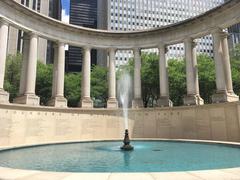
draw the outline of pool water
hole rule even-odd
[[[193,143],[188,142],[154,141],[133,141],[134,151],[128,152],[124,152],[119,149],[123,142],[118,142],[93,142],[81,143],[63,144],[40,146],[0,151],[0,166],[22,169],[64,172],[163,172],[180,171],[201,170],[227,168],[240,167],[240,147],[234,146],[228,146],[215,144]]]

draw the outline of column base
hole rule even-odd
[[[239,96],[238,96],[234,93],[218,92],[212,96],[212,102],[215,103],[219,103],[230,102],[234,102],[239,101]]]
[[[107,108],[112,109],[117,109],[118,107],[118,102],[116,98],[109,98],[107,102]]]
[[[173,105],[172,101],[170,100],[168,96],[163,96],[159,98],[157,104],[158,102],[158,106],[161,107],[172,107]]]
[[[204,104],[204,100],[198,95],[186,95],[184,98],[184,105],[203,105]]]
[[[144,107],[143,104],[143,100],[140,98],[136,99],[133,99],[132,102],[132,108],[143,108]]]
[[[93,102],[91,98],[85,98],[81,99],[81,100],[79,104],[79,107],[84,108],[93,108]]]
[[[20,96],[14,99],[13,102],[19,104],[23,104],[35,106],[39,106],[40,102],[40,98],[34,94],[26,94],[21,96]]]
[[[62,97],[55,97],[51,98],[49,102],[48,103],[49,106],[60,107],[58,108],[63,108],[67,107],[67,99],[61,96]]]
[[[2,89],[0,91],[0,103],[3,104],[8,104],[9,102],[9,93],[5,91]]]

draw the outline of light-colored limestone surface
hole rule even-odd
[[[21,170],[5,168],[0,168],[0,179],[3,180],[175,180],[179,179],[180,180],[240,180],[240,168],[225,169],[215,170],[197,171],[177,172],[150,173],[59,173],[53,172],[33,171]]]
[[[121,139],[123,135],[123,122],[121,110],[113,110],[97,109],[93,110],[85,109],[66,109],[46,107],[28,107],[21,105],[0,105],[0,149],[40,144],[64,142],[73,142],[84,141]],[[220,141],[231,141],[235,144],[239,144],[240,138],[239,119],[240,121],[240,103],[226,103],[221,104],[198,106],[191,106],[170,108],[148,109],[141,109],[129,110],[129,126],[131,138],[157,139],[161,138],[178,139],[192,139],[207,140],[214,140],[214,144]],[[240,179],[240,168],[230,169],[205,171],[183,172],[159,173],[102,173],[98,174],[92,173],[62,173],[18,170],[6,168],[0,168],[0,179],[80,179],[84,179],[88,180],[92,179],[115,180],[122,179],[151,180],[160,179],[169,180],[178,178],[182,180],[195,179],[213,179],[219,180],[224,179],[228,180],[233,179],[235,180]]]
[[[48,143],[62,141],[96,140],[101,139],[121,139],[123,135],[123,121],[121,109],[81,109],[42,107],[29,107],[21,105],[12,105],[0,105],[0,148],[5,147],[28,145],[39,143]],[[228,103],[198,106],[189,106],[169,108],[139,109],[129,109],[129,122],[130,136],[133,138],[159,138],[182,139],[216,140],[223,141],[240,142],[240,129],[239,125],[240,119],[240,103],[236,102],[234,103]]]

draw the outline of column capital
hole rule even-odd
[[[58,46],[65,46],[65,43],[60,41],[58,41],[54,43]]]
[[[135,52],[140,52],[141,50],[142,49],[138,47],[134,47],[132,50]]]
[[[117,49],[118,48],[111,47],[107,49],[108,52],[112,52],[116,53]]]
[[[229,33],[224,31],[222,31],[221,36],[223,38],[227,38],[229,35]]]
[[[159,44],[161,45],[158,45],[159,52],[161,51],[159,50],[164,50],[165,53],[169,52],[168,51],[168,46],[164,44]]]
[[[26,36],[29,36],[27,37],[31,39],[32,38],[38,38],[38,35],[34,32],[28,32],[27,31]]]
[[[187,43],[188,44],[189,43],[190,45],[191,43],[194,48],[197,46],[197,43],[194,38],[188,37],[184,39],[184,43],[186,44]]]
[[[83,51],[91,51],[92,48],[89,46],[85,46],[81,48],[85,50]]]
[[[184,43],[189,43],[194,42],[194,38],[190,37],[186,37],[184,40]]]
[[[229,33],[222,30],[221,28],[216,28],[218,29],[215,29],[210,33],[214,36],[219,36],[225,38],[229,36]]]
[[[58,46],[65,46],[65,43],[60,41],[57,41],[53,43],[53,48],[55,49],[60,47]]]
[[[0,25],[5,25],[9,26],[9,24],[5,19],[1,18],[0,19]]]

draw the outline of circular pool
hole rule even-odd
[[[119,141],[106,141],[102,142],[87,142],[49,145],[13,149],[0,151],[0,166],[21,169],[49,171],[64,172],[161,172],[184,171],[218,169],[240,167],[240,146],[208,143],[183,142],[173,141],[133,141],[134,151],[126,152],[121,151],[120,147],[123,143]]]

